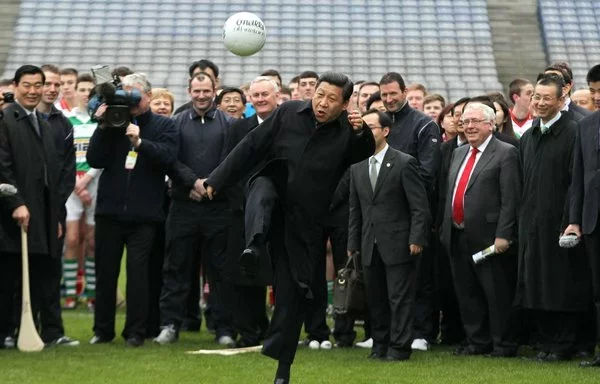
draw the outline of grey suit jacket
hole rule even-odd
[[[493,245],[496,237],[511,240],[516,240],[518,206],[522,189],[521,174],[518,149],[493,137],[492,138],[476,165],[470,177],[464,197],[464,231],[468,240],[468,247],[470,252],[474,253]],[[465,145],[455,149],[453,153],[447,187],[443,221],[441,229],[441,240],[448,253],[451,254],[452,207],[454,188],[461,165],[469,153],[471,146]]]
[[[422,179],[419,174],[418,162],[413,157],[389,147],[383,159],[374,192],[369,181],[369,158],[352,166],[351,171],[349,203],[350,207],[348,249],[352,251],[361,251],[362,265],[370,265],[375,241],[382,259],[387,266],[414,260],[414,256],[410,255],[409,244],[425,246],[430,225],[430,216],[426,190]]]
[[[569,223],[581,225],[583,234],[590,235],[598,225],[598,213],[600,206],[600,111],[596,111],[579,122],[580,127],[577,131],[575,144],[571,188],[570,217]]]

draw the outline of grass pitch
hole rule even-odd
[[[182,333],[178,344],[163,346],[154,345],[150,342],[137,349],[127,347],[122,338],[117,338],[110,344],[92,346],[87,343],[92,334],[91,330],[93,315],[82,309],[63,313],[65,327],[69,336],[79,339],[82,344],[78,347],[64,347],[47,349],[40,353],[27,354],[12,350],[0,350],[0,384],[12,384],[71,383],[75,384],[96,383],[100,384],[167,383],[234,383],[238,384],[272,383],[276,362],[257,353],[251,353],[233,356],[189,355],[184,352],[189,350],[218,348],[212,336],[204,329],[199,333]],[[451,348],[435,346],[428,352],[415,352],[409,362],[391,363],[367,360],[368,349],[350,349],[323,351],[314,351],[302,348],[298,351],[291,378],[293,383],[349,383],[353,384],[404,383],[410,384],[425,383],[529,383],[533,384],[568,383],[600,383],[600,369],[580,369],[576,362],[552,364],[537,363],[520,359],[492,359],[481,357],[454,357]],[[117,324],[117,335],[123,329],[124,313],[118,313]]]

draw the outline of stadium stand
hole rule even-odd
[[[582,0],[575,2],[568,2],[552,0],[539,0],[539,14],[544,38],[547,57],[549,62],[562,61],[569,62],[573,70],[576,87],[582,87],[586,85],[585,77],[588,69],[597,64],[600,58],[600,5],[598,1]]]
[[[101,0],[22,0],[4,76],[11,75],[20,64],[49,62],[85,70],[96,64],[128,65],[149,75],[154,85],[167,87],[176,93],[177,105],[185,101],[186,69],[190,62],[202,58],[210,58],[222,68],[224,84],[237,86],[251,79],[264,69],[277,68],[286,80],[308,68],[321,72],[333,68],[347,73],[355,79],[376,80],[389,69],[404,74],[408,82],[423,82],[430,90],[454,99],[469,94],[501,89],[494,59],[486,0],[451,0],[351,1],[333,0],[327,3],[311,0],[300,3],[278,0],[257,0],[218,2],[206,0]],[[254,12],[263,19],[267,28],[267,43],[261,52],[251,57],[241,58],[229,53],[222,44],[222,28],[226,18],[238,11]]]

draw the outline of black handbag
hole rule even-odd
[[[359,267],[360,263],[358,259],[358,253],[354,253],[348,260],[345,266],[338,271],[334,284],[333,303],[334,314],[345,314],[355,319],[365,319],[367,313],[365,287],[362,271]]]

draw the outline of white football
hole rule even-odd
[[[264,46],[266,39],[266,29],[264,24],[258,16],[249,12],[239,12],[229,17],[224,25],[223,34],[223,41],[228,50],[238,56],[250,56],[260,51]]]

